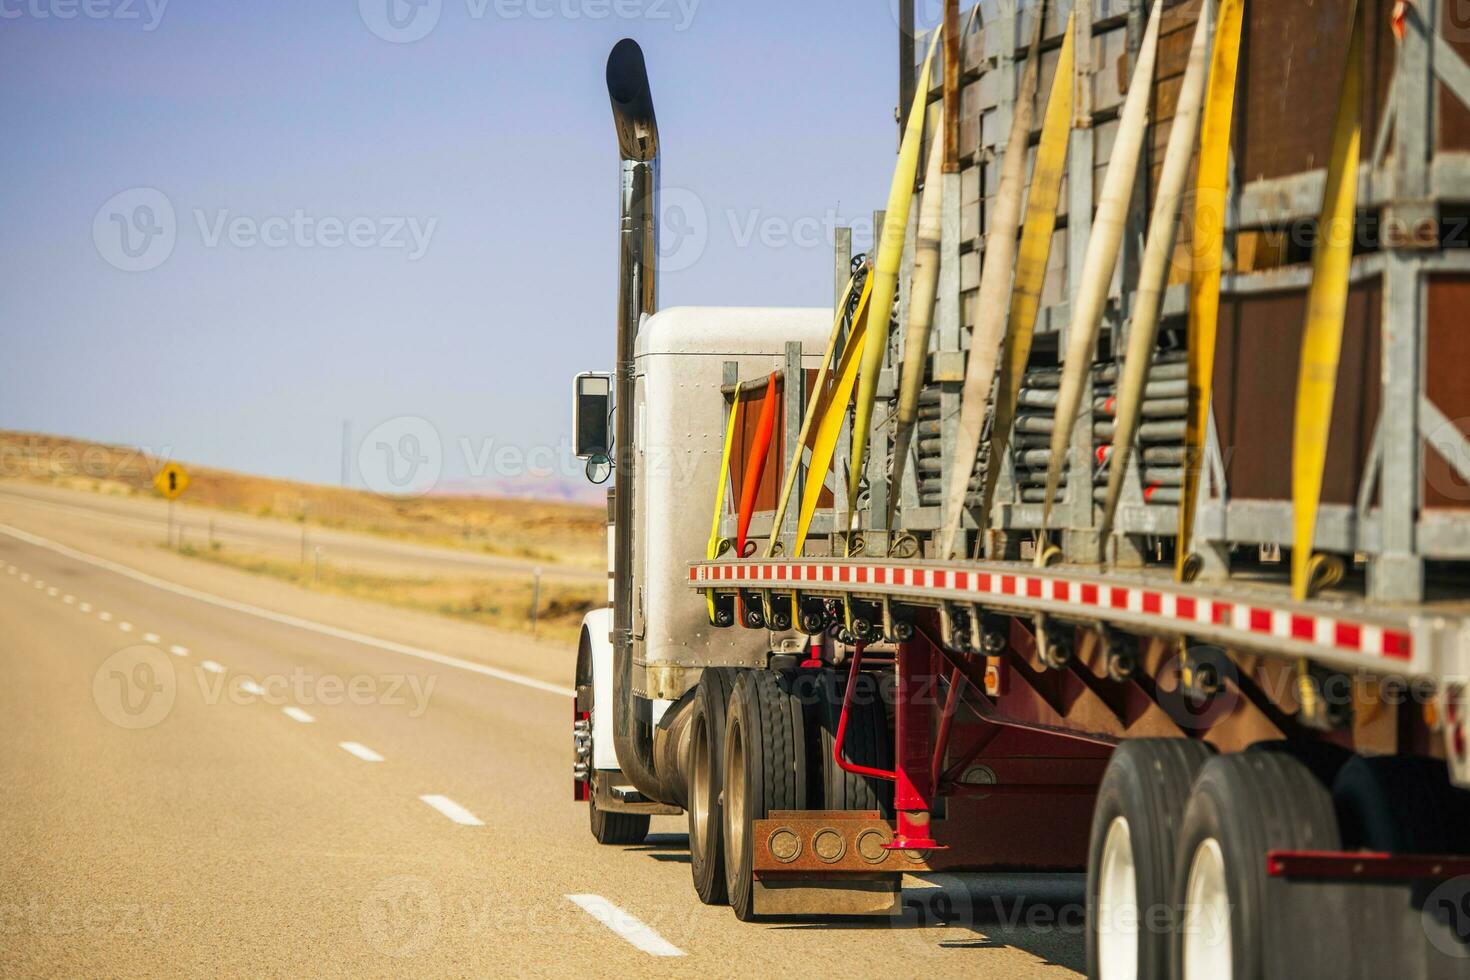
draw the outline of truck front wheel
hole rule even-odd
[[[632,845],[642,843],[646,838],[650,825],[650,815],[643,814],[611,812],[600,809],[597,804],[597,773],[593,772],[589,802],[590,824],[591,832],[599,844],[610,845]]]

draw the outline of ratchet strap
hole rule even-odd
[[[737,381],[727,424],[719,477],[715,494],[712,522],[705,556],[709,560],[717,559],[730,544],[719,536],[720,523],[724,508],[726,486],[729,478],[730,460],[740,400],[740,385]],[[707,589],[706,594],[708,619],[711,624],[715,624],[715,594],[713,589]]]
[[[1314,590],[1315,573],[1325,564],[1312,553],[1321,493],[1348,296],[1361,138],[1361,110],[1363,43],[1362,4],[1352,0],[1353,24],[1328,163],[1326,186],[1318,228],[1297,385],[1293,445],[1292,482],[1294,525],[1292,564],[1292,590],[1294,599],[1306,599]]]
[[[935,29],[922,68],[900,147],[898,162],[893,175],[873,274],[874,286],[869,308],[872,320],[863,345],[852,431],[852,463],[846,512],[850,523],[854,515],[870,432],[879,376],[887,347],[892,308],[913,195],[933,59],[943,29]]]
[[[1140,266],[1116,398],[1112,455],[1098,530],[1099,537],[1105,541],[1112,528],[1142,414],[1145,394],[1161,319],[1164,294],[1177,235],[1178,215],[1195,151],[1206,80],[1209,20],[1202,12],[1197,20],[1171,126]]]
[[[771,372],[764,392],[761,412],[758,418],[757,427],[750,454],[747,458],[738,512],[736,553],[738,557],[747,557],[746,545],[748,528],[753,515],[771,444],[778,399],[776,395],[776,372]]]
[[[1127,211],[1132,198],[1140,153],[1147,134],[1147,116],[1157,52],[1163,0],[1155,0],[1119,119],[1118,130],[1087,244],[1084,262],[1072,306],[1072,315],[1057,399],[1044,496],[1042,527],[1036,553],[1038,563],[1045,563],[1051,551],[1044,543],[1063,469],[1070,454],[1072,436],[1082,398],[1083,387],[1091,369],[1099,330],[1125,229]],[[1086,471],[1072,482],[1077,492],[1090,495]]]
[[[1008,451],[1019,391],[1030,357],[1045,274],[1049,261],[1060,198],[1061,183],[1065,174],[1074,102],[1074,18],[1070,15],[1046,109],[1027,201],[1027,208],[1016,263],[1014,287],[996,391],[991,445],[983,489],[983,503],[978,516],[982,536],[993,502],[1004,456]],[[958,520],[958,512],[951,510],[951,521]]]
[[[785,475],[773,520],[771,536],[764,557],[772,557],[780,546],[782,525],[797,476],[802,467],[802,456],[806,448],[821,397],[831,372],[831,362],[842,332],[850,299],[856,286],[858,273],[853,273],[836,305],[836,316],[826,349],[822,357],[817,378],[811,390],[804,413],[801,427],[789,468]]]
[[[832,461],[855,383],[867,333],[873,275],[869,275],[852,321],[853,325],[835,373],[835,382],[816,434],[799,512],[797,529],[791,553],[792,557],[801,555],[824,484],[824,479]],[[857,475],[855,471],[849,477],[856,483]]]
[[[1244,0],[1220,0],[1207,93],[1202,117],[1195,206],[1191,244],[1192,254],[1187,335],[1187,407],[1183,484],[1179,507],[1175,573],[1178,580],[1186,581],[1193,525],[1211,411],[1213,375],[1218,326],[1228,185],[1229,156],[1236,89]]]

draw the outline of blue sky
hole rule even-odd
[[[344,419],[359,439],[386,419],[424,418],[443,447],[442,482],[452,486],[486,467],[514,477],[516,450],[556,451],[570,429],[570,376],[611,366],[615,303],[616,158],[602,73],[607,50],[622,35],[638,38],[647,56],[660,124],[666,197],[704,210],[704,242],[671,257],[661,283],[661,304],[822,305],[832,301],[830,224],[861,220],[884,201],[895,146],[896,30],[890,1],[578,0],[252,0],[0,0],[0,284],[0,322],[6,366],[0,390],[0,425],[167,449],[177,458],[271,475],[336,483]],[[395,22],[424,37],[393,41]]]

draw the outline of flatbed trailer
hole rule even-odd
[[[1364,0],[1271,4],[1238,0],[985,0],[966,15],[947,3],[943,39],[900,30],[902,153],[893,193],[909,220],[875,213],[874,256],[854,255],[851,231],[837,231],[833,309],[656,309],[658,131],[641,50],[624,40],[608,59],[608,82],[622,163],[617,370],[577,377],[577,448],[595,479],[618,478],[609,496],[610,604],[585,619],[576,674],[574,785],[599,843],[637,843],[655,814],[687,814],[694,893],[747,919],[835,914],[902,915],[902,876],[976,870],[1085,871],[1088,972],[1095,977],[1470,977],[1470,444],[1462,304],[1470,294],[1470,178],[1470,40],[1451,5]],[[1236,102],[1240,119],[1197,147],[1233,159],[1219,227],[1192,226],[1228,244],[1218,276],[1219,332],[1196,329],[1193,275],[1147,281],[1155,206],[1197,148],[1174,134],[1202,89],[1199,58],[1239,34],[1239,86],[1210,86],[1214,108]],[[974,454],[959,421],[998,281],[1012,332],[1021,321],[998,232],[1020,234],[1016,147],[1037,195],[1043,153],[1068,176],[1049,253],[1029,254],[1035,343],[988,396]],[[1373,232],[1350,248],[1317,233],[1349,183],[1358,191],[1348,225]],[[1086,323],[1088,252],[1118,226],[1121,275],[1105,267]],[[1130,332],[1150,319],[1146,298],[1158,304],[1147,372],[1129,372]],[[1131,138],[1142,158],[1124,210],[1108,177]],[[931,335],[910,348],[920,282],[935,267]],[[1336,394],[1309,388],[1328,369],[1301,370],[1335,330]],[[912,134],[924,130],[924,204],[910,208]],[[891,318],[865,307],[882,275],[896,278]],[[1311,495],[1286,474],[1319,449],[1323,457]],[[1342,177],[1347,132],[1362,137],[1357,182]],[[1300,434],[1301,404],[1326,414],[1317,443]],[[974,899],[961,887],[924,914],[943,919]],[[1011,126],[1030,99],[1041,127]],[[1073,331],[1096,333],[1068,363]],[[1109,468],[1127,439],[1122,485]],[[1071,390],[1077,417],[1058,417]],[[995,410],[1006,389],[1017,411]]]

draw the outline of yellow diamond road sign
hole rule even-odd
[[[189,477],[182,467],[175,463],[168,463],[159,471],[154,480],[154,485],[165,498],[173,500],[180,496],[185,490],[189,483]]]

